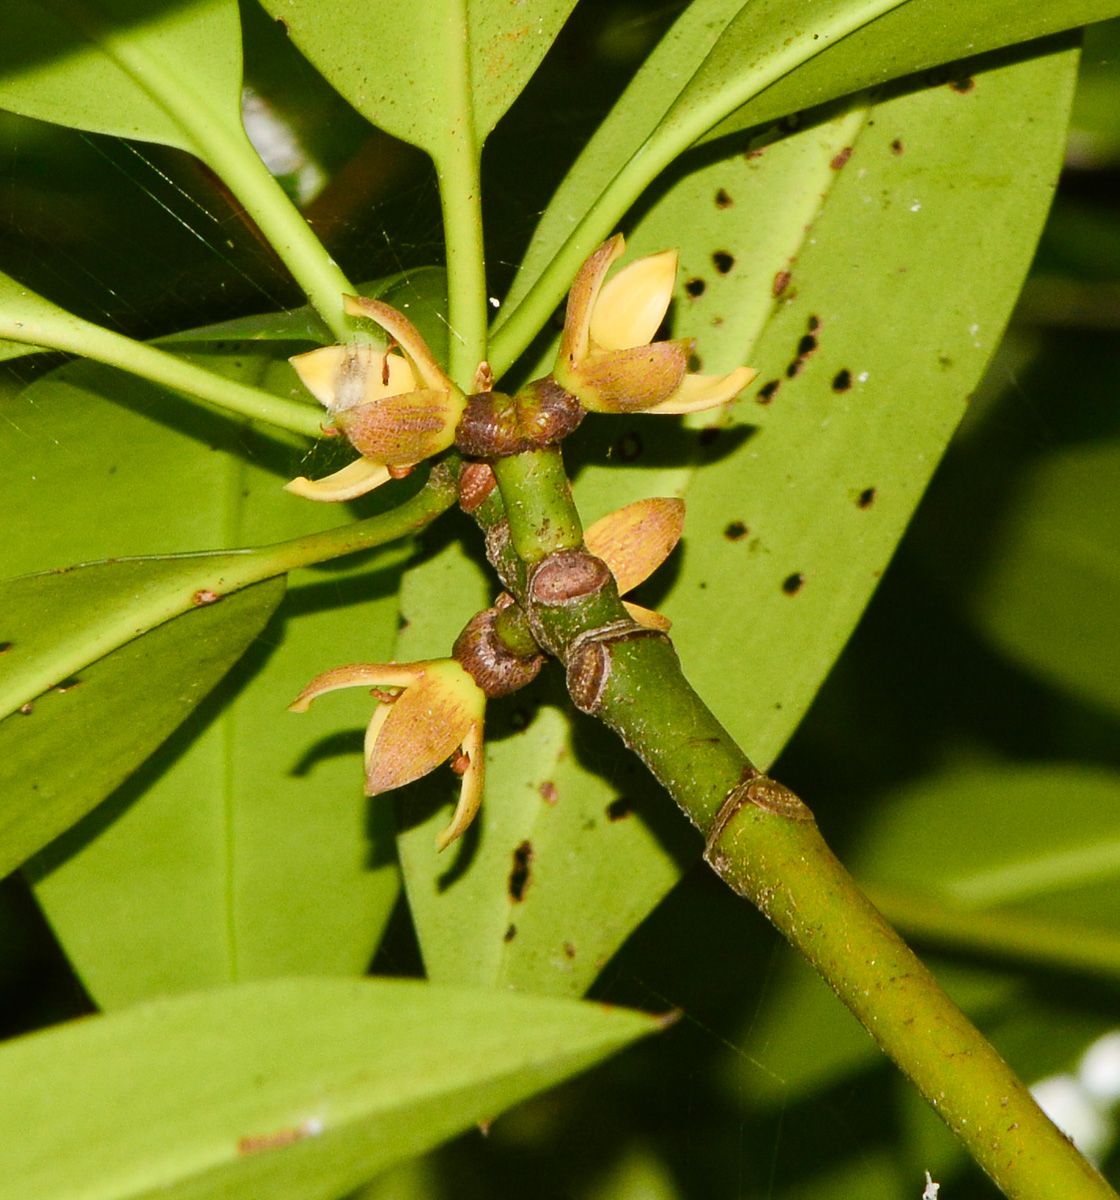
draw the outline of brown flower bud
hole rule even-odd
[[[455,643],[452,655],[489,699],[511,694],[532,682],[545,662],[545,655],[538,653],[523,658],[509,649],[496,632],[495,623],[500,612],[514,602],[510,596],[504,596],[495,607],[477,613],[462,631]]]

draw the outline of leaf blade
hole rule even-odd
[[[586,1066],[659,1026],[656,1020],[633,1012],[496,994],[440,989],[404,981],[331,981],[311,979],[248,985],[155,1002],[109,1017],[97,1017],[17,1041],[0,1049],[3,1107],[13,1133],[1,1151],[5,1195],[32,1194],[51,1200],[91,1193],[116,1200],[160,1194],[174,1200],[219,1193],[269,1198],[339,1195],[376,1173]]]

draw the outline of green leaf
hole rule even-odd
[[[197,609],[105,655],[90,651],[76,670],[62,669],[55,676],[56,685],[40,697],[38,689],[24,689],[0,726],[0,874],[7,874],[81,818],[123,781],[190,714],[257,637],[284,596],[284,580],[279,578]],[[51,662],[46,647],[61,628],[77,640],[90,605],[119,612],[120,603],[137,585],[139,573],[122,564],[103,564],[66,573],[32,576],[0,584],[6,667],[33,657]]]
[[[455,139],[481,143],[528,81],[574,6],[574,0],[538,0],[530,9],[504,0],[439,0],[419,10],[410,0],[383,0],[374,7],[356,7],[345,0],[263,0],[265,9],[286,25],[295,44],[348,101],[374,124],[396,137],[425,149],[438,163],[452,157]]]
[[[704,370],[727,370],[753,340],[748,359],[760,376],[723,422],[701,416],[694,470],[679,472],[677,490],[688,502],[682,565],[664,606],[687,673],[718,716],[760,766],[769,765],[797,724],[858,620],[1003,332],[1041,227],[1060,165],[1077,52],[1051,48],[1037,56],[979,73],[967,92],[948,86],[899,91],[762,149],[760,158],[735,157],[688,174],[657,203],[634,232],[634,254],[681,241],[682,271],[673,336],[694,336]],[[647,447],[634,465],[663,463],[672,433],[648,418],[619,422],[616,447],[628,436]],[[601,459],[578,481],[591,516],[606,508],[610,473]],[[667,485],[663,467],[636,486]]]
[[[5,11],[8,29],[19,34],[5,38],[0,53],[0,107],[28,116],[90,131],[166,144],[206,156],[199,141],[198,125],[209,120],[240,130],[241,76],[240,24],[235,0],[14,0]]]
[[[1120,926],[1120,774],[1072,764],[1042,764],[965,767],[923,780],[892,795],[883,805],[862,847],[858,868],[861,877],[876,885],[924,892],[946,902],[977,910],[1006,907],[1098,925]]]
[[[365,969],[394,901],[397,886],[389,828],[361,795],[360,702],[297,717],[284,709],[312,676],[341,661],[387,658],[396,622],[396,562],[401,550],[291,573],[289,595],[239,677],[131,783],[33,864],[38,896],[91,994],[107,1008],[153,994],[279,973],[356,973]],[[6,466],[0,485],[4,506],[21,511],[21,526],[6,528],[3,559],[13,572],[121,555],[181,553],[202,546],[259,544],[339,525],[344,513],[334,506],[309,504],[280,490],[283,480],[308,470],[301,439],[279,440],[194,409],[168,411],[159,392],[141,381],[89,364],[73,364],[45,378],[5,405],[0,444]],[[211,369],[273,388],[291,387],[293,376],[282,356],[294,347],[275,343],[233,344],[208,356]],[[363,509],[367,512],[393,503],[395,487]]]
[[[883,803],[860,850],[855,869],[876,902],[905,931],[940,946],[1112,979],[1120,978],[1120,822],[1117,818],[1120,776],[1107,770],[1060,763],[964,765],[900,789]]]
[[[0,1116],[7,1132],[0,1155],[5,1194],[59,1200],[95,1195],[108,1200],[156,1196],[172,1200],[243,1196],[259,1200],[323,1200],[346,1193],[364,1180],[596,1062],[661,1025],[657,1019],[620,1009],[395,981],[334,981],[307,979],[248,985],[155,1002],[109,1017],[95,1017],[16,1041],[0,1050]]]
[[[966,604],[975,623],[1003,653],[1047,681],[1116,715],[1120,710],[1120,443],[1105,442],[1072,447],[1042,458],[1021,471],[988,544],[980,578],[968,586]]]
[[[503,308],[503,325],[539,282],[545,289],[507,331],[501,325],[493,343],[492,361],[504,371],[558,302],[581,259],[613,230],[626,211],[663,168],[692,143],[750,128],[760,130],[779,118],[929,68],[1114,16],[1120,9],[1115,0],[1080,0],[1076,3],[1022,5],[1015,0],[986,0],[979,4],[938,0],[848,0],[822,13],[809,2],[792,5],[786,0],[744,4],[739,0],[699,0],[689,6],[646,62],[578,159],[544,213]]]
[[[966,94],[944,87],[899,93],[769,145],[760,157],[732,156],[676,179],[634,231],[633,254],[681,245],[682,265],[673,336],[696,336],[706,372],[730,369],[753,339],[760,378],[723,424],[708,414],[711,431],[683,430],[675,419],[641,416],[588,419],[566,446],[576,499],[586,523],[641,496],[684,495],[688,505],[683,551],[638,597],[672,616],[674,641],[696,689],[762,767],[769,764],[796,726],[861,614],[996,343],[1028,265],[1060,163],[1077,55],[1065,49],[984,73]],[[469,970],[473,980],[564,993],[582,988],[663,894],[698,847],[685,823],[610,737],[586,737],[554,695],[542,694],[546,706],[524,732],[492,742],[479,839],[436,859],[430,845],[454,795],[449,777],[436,798],[422,788],[405,809],[400,854],[426,965],[436,980]],[[401,605],[409,622],[395,655],[402,659],[443,653],[474,610],[490,602],[483,575],[450,549],[409,573]],[[529,889],[520,903],[511,897],[511,874],[531,849]],[[449,598],[438,616],[425,616],[432,594]],[[632,814],[612,823],[607,810],[618,799]],[[790,269],[789,285],[775,299],[774,276]],[[703,278],[706,290],[694,300],[687,282]]]
[[[351,327],[342,312],[341,295],[352,288],[263,163],[247,137],[241,118],[242,54],[238,0],[15,0],[6,7],[7,29],[20,31],[0,46],[0,108],[80,129],[168,145],[196,154],[229,187],[295,277],[335,339],[343,341]]]

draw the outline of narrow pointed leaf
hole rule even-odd
[[[141,764],[198,705],[259,634],[284,596],[284,580],[279,578],[202,607],[108,653],[71,656],[45,696],[30,688],[18,693],[27,698],[0,723],[0,873],[7,874],[92,810]],[[7,650],[0,662],[29,657],[37,632],[78,631],[89,604],[112,607],[134,586],[138,572],[128,572],[129,581],[105,578],[120,574],[105,563],[101,568],[78,568],[70,573],[27,577],[0,585],[0,597]]]
[[[659,1020],[626,1010],[397,981],[333,981],[310,979],[247,985],[152,1002],[120,1014],[96,1017],[21,1039],[0,1049],[0,1113],[6,1132],[0,1152],[0,1195],[59,1200],[95,1195],[104,1200],[195,1200],[216,1195],[264,1200],[327,1200],[348,1192],[380,1171],[420,1152],[595,1063],[660,1026]]]
[[[241,75],[240,24],[235,0],[11,0],[4,15],[9,32],[0,49],[0,108],[76,128],[161,143],[200,153],[196,135],[184,111],[193,104],[195,119],[219,120],[240,129]]]
[[[660,416],[590,417],[565,447],[585,522],[648,496],[683,496],[687,507],[680,565],[667,597],[656,576],[634,596],[674,619],[673,638],[692,683],[761,766],[769,764],[795,727],[858,619],[999,337],[1029,262],[1059,168],[1077,55],[1065,50],[979,74],[970,90],[934,87],[886,95],[872,107],[845,109],[747,159],[745,140],[724,160],[692,171],[673,183],[632,232],[629,255],[682,247],[673,336],[695,336],[703,371],[726,371],[746,360],[762,372],[726,418],[704,413],[681,422]],[[401,856],[426,963],[437,978],[469,970],[474,980],[545,990],[586,988],[595,970],[670,886],[696,847],[684,822],[640,771],[630,777],[616,741],[583,734],[584,720],[546,706],[521,734],[493,741],[478,844],[447,865],[428,851],[433,798],[420,795],[404,809]],[[447,553],[418,568],[404,586],[407,657],[432,653],[437,631],[420,613],[436,590],[457,599],[442,621],[461,624],[488,600],[475,570]],[[507,702],[529,723],[535,712],[524,694]]]
[[[553,308],[582,257],[617,226],[628,208],[666,162],[703,136],[714,137],[749,128],[762,129],[779,118],[913,73],[1111,17],[1120,10],[1114,0],[1022,5],[1015,0],[985,0],[977,5],[939,0],[847,0],[824,11],[807,0],[792,5],[784,0],[745,4],[740,0],[699,0],[689,6],[647,60],[578,159],[544,213],[502,311],[508,318],[556,257],[572,231],[588,212],[595,211],[589,244],[562,258],[568,274],[559,273],[539,305],[542,320]],[[536,329],[519,330],[514,346],[496,336],[494,359],[504,367]],[[602,206],[599,201],[613,181],[625,171],[627,185]]]
[[[394,551],[372,560],[363,555],[327,569],[293,570],[287,598],[262,641],[205,713],[94,815],[40,855],[31,866],[39,898],[91,994],[108,1008],[154,994],[285,972],[356,973],[365,969],[395,898],[396,874],[385,818],[370,812],[361,790],[361,732],[369,712],[361,697],[300,718],[284,709],[312,677],[338,660],[388,657],[396,613]],[[10,571],[28,571],[123,555],[170,555],[205,547],[265,544],[340,525],[347,514],[337,506],[310,504],[282,492],[283,482],[310,466],[301,440],[268,437],[197,410],[167,407],[166,397],[145,383],[90,364],[72,364],[4,403],[0,434],[6,466],[0,484],[4,504],[21,512],[20,528],[8,524],[3,550]],[[280,390],[294,386],[285,343],[211,345],[207,365],[240,380]],[[224,589],[217,580],[189,576],[200,568],[251,566],[262,577],[289,569],[291,562],[254,562],[251,553],[177,559],[156,570],[178,577],[175,603],[187,603],[198,588]],[[61,650],[73,633],[59,626],[53,632]]]
[[[981,578],[968,588],[966,606],[976,624],[1003,653],[1046,680],[1117,715],[1120,708],[1120,444],[1105,442],[1075,447],[1044,457],[1020,472],[986,554]]]

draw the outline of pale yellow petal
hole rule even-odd
[[[411,367],[405,357],[368,344],[352,344],[329,346],[291,357],[289,361],[308,390],[331,412],[338,412],[391,395],[410,392],[416,388],[416,380]]]
[[[635,502],[596,521],[585,532],[585,543],[589,551],[606,562],[615,577],[620,594],[624,594],[645,580],[667,557],[679,540],[683,529],[685,510],[684,502],[677,498],[656,497]]]
[[[639,259],[623,268],[602,287],[593,309],[590,324],[590,337],[595,347],[607,350],[619,350],[647,344],[652,341],[668,309],[677,273],[678,251],[674,249]]]
[[[672,622],[661,613],[624,601],[623,604],[627,611],[634,620],[645,627],[667,632],[672,626]]]
[[[615,235],[595,251],[580,268],[569,292],[566,309],[565,321],[556,362],[555,376],[563,385],[565,372],[578,365],[589,353],[590,327],[593,312],[606,274],[613,262],[625,252],[625,239],[621,233]]]
[[[419,385],[429,388],[457,391],[452,382],[442,369],[416,327],[398,310],[380,301],[364,297],[344,296],[344,306],[348,314],[369,317],[389,333],[415,365]]]
[[[384,664],[352,664],[332,669],[319,675],[308,684],[289,707],[289,711],[305,712],[316,698],[328,692],[351,687],[407,687],[415,681],[417,671],[411,666],[403,666],[393,663]]]
[[[331,475],[318,480],[312,480],[306,477],[298,477],[284,486],[285,491],[309,500],[322,501],[345,501],[363,495],[385,483],[392,477],[387,467],[365,458],[359,458]]]
[[[375,737],[372,723],[367,737],[366,794],[372,796],[404,785],[427,774],[448,758],[461,743],[474,722],[481,720],[486,698],[468,674],[453,660],[409,665],[417,673],[414,683],[389,706],[390,711],[381,719]]]
[[[483,727],[481,720],[473,724],[462,740],[461,747],[468,760],[468,764],[463,774],[459,800],[450,823],[436,836],[437,851],[441,851],[462,835],[472,822],[480,806],[484,788],[484,762]]]
[[[679,387],[668,399],[646,410],[656,414],[679,414],[702,411],[716,407],[733,399],[757,376],[757,369],[742,367],[725,376],[686,375]]]

